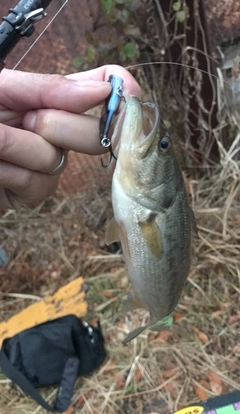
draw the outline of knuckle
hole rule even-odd
[[[68,83],[68,81],[64,76],[57,74],[47,74],[43,75],[43,77],[44,82],[47,84],[47,88],[50,84],[50,86],[58,85],[64,83]]]
[[[34,178],[34,172],[26,169],[25,171],[25,169],[20,172],[22,173],[18,175],[18,185],[19,189],[24,190],[30,190],[32,186]]]
[[[59,121],[59,116],[62,116],[56,110],[52,109],[42,109],[37,111],[36,112],[36,117],[34,127],[34,132],[41,136],[43,138],[48,141],[51,141],[51,137],[55,137]]]
[[[47,108],[51,107],[52,101],[56,96],[59,90],[59,87],[70,84],[69,83],[69,79],[68,81],[64,76],[56,74],[46,74],[42,75],[42,86],[40,90],[39,91],[40,97],[40,101],[42,105],[42,108]],[[39,77],[38,80],[39,82]]]

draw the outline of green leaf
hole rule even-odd
[[[184,6],[183,9],[184,13],[185,11],[186,17],[189,17],[189,7],[188,6]]]
[[[182,23],[184,22],[186,18],[186,15],[185,11],[179,11],[176,13],[176,17],[179,22]]]
[[[136,56],[136,49],[134,44],[130,42],[126,43],[123,47],[123,54],[125,57],[130,59]]]
[[[79,69],[81,66],[83,62],[83,60],[81,56],[75,56],[72,60],[72,65],[77,69]]]
[[[88,43],[92,45],[94,42],[93,43],[93,38],[90,32],[89,31],[85,31],[85,39],[86,39]]]
[[[86,60],[89,62],[93,60],[95,57],[96,52],[94,47],[91,45],[90,45],[87,50],[86,56]]]
[[[174,2],[172,6],[173,8],[176,12],[180,10],[181,4],[179,0],[178,2]]]
[[[132,393],[134,390],[134,388],[133,384],[128,385],[125,389],[125,392],[128,393]]]
[[[112,10],[115,5],[115,0],[101,0],[101,3],[103,11],[106,16],[109,16],[110,15]]]

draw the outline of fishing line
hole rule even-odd
[[[191,69],[197,70],[207,75],[220,81],[221,81],[229,86],[229,83],[217,76],[213,74],[211,74],[207,71],[199,68],[196,68],[195,66],[178,62],[162,61],[157,61],[155,62],[147,62],[126,66],[125,69],[127,70],[150,65],[154,65],[165,64],[185,67]],[[24,54],[16,64],[13,68],[14,71],[24,59],[31,50],[39,40],[44,33],[45,33],[56,18],[66,5],[67,4],[69,0],[65,0],[65,1],[58,11],[55,14],[37,38]],[[193,48],[189,46],[186,49],[182,54],[182,55],[190,49],[199,53],[201,53],[205,56],[212,60],[216,63],[216,61],[213,57],[208,55],[204,52],[199,49]]]
[[[208,72],[202,69],[194,67],[194,66],[177,62],[163,61],[158,61],[154,62],[148,62],[131,65],[124,67],[126,70],[133,69],[139,67],[150,65],[168,64],[171,65],[180,66],[196,70],[208,75],[208,76],[213,77],[220,81],[222,81],[228,85],[229,85],[228,82],[213,74],[211,74]]]
[[[147,62],[126,66],[125,69],[127,70],[150,65],[154,65],[165,64],[185,67],[187,68],[196,70],[208,75],[208,76],[216,79],[220,81],[221,81],[229,86],[229,83],[217,76],[213,74],[211,74],[207,71],[199,68],[197,68],[192,65],[182,63],[178,62],[162,61],[158,61],[154,62]],[[13,68],[14,71],[24,59],[31,50],[36,44],[44,33],[45,33],[56,18],[66,5],[67,4],[69,0],[65,0],[65,1],[58,11],[55,14],[37,38],[24,54],[16,64]],[[203,54],[206,55],[203,51],[194,48],[188,47],[185,51],[185,52],[189,49],[191,49]],[[212,56],[207,56],[208,58],[212,60],[216,63],[216,60],[211,57]]]
[[[65,1],[58,11],[55,14],[50,21],[43,30],[40,34],[28,49],[24,54],[13,68],[14,71],[35,45],[42,36],[50,26],[53,22],[55,19],[66,5],[67,4],[69,0],[65,0]]]

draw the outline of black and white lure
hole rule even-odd
[[[123,82],[124,82],[122,78],[116,75],[110,75],[109,80],[112,90],[110,95],[105,102],[103,109],[102,114],[100,121],[100,145],[106,148],[109,148],[110,154],[110,158],[109,162],[106,166],[110,164],[112,158],[116,159],[116,158],[112,150],[110,133],[110,129],[113,118],[117,111],[119,107],[121,100],[126,101],[123,92]]]

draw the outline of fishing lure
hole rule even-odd
[[[110,159],[107,167],[110,163],[112,158],[116,159],[116,158],[112,150],[111,142],[111,138],[109,136],[110,129],[113,117],[118,109],[122,99],[125,103],[126,101],[123,92],[123,82],[124,82],[122,78],[116,75],[110,75],[109,80],[110,84],[112,88],[110,95],[105,102],[103,110],[103,114],[100,120],[100,145],[106,148],[109,148],[110,154]]]
[[[8,16],[3,17],[3,21],[0,27],[0,72],[4,66],[4,61],[7,56],[17,44],[19,40],[23,37],[27,37],[31,36],[34,32],[34,23],[42,19],[47,15],[44,9],[50,4],[52,0],[22,0],[13,8],[9,9],[9,13]]]

